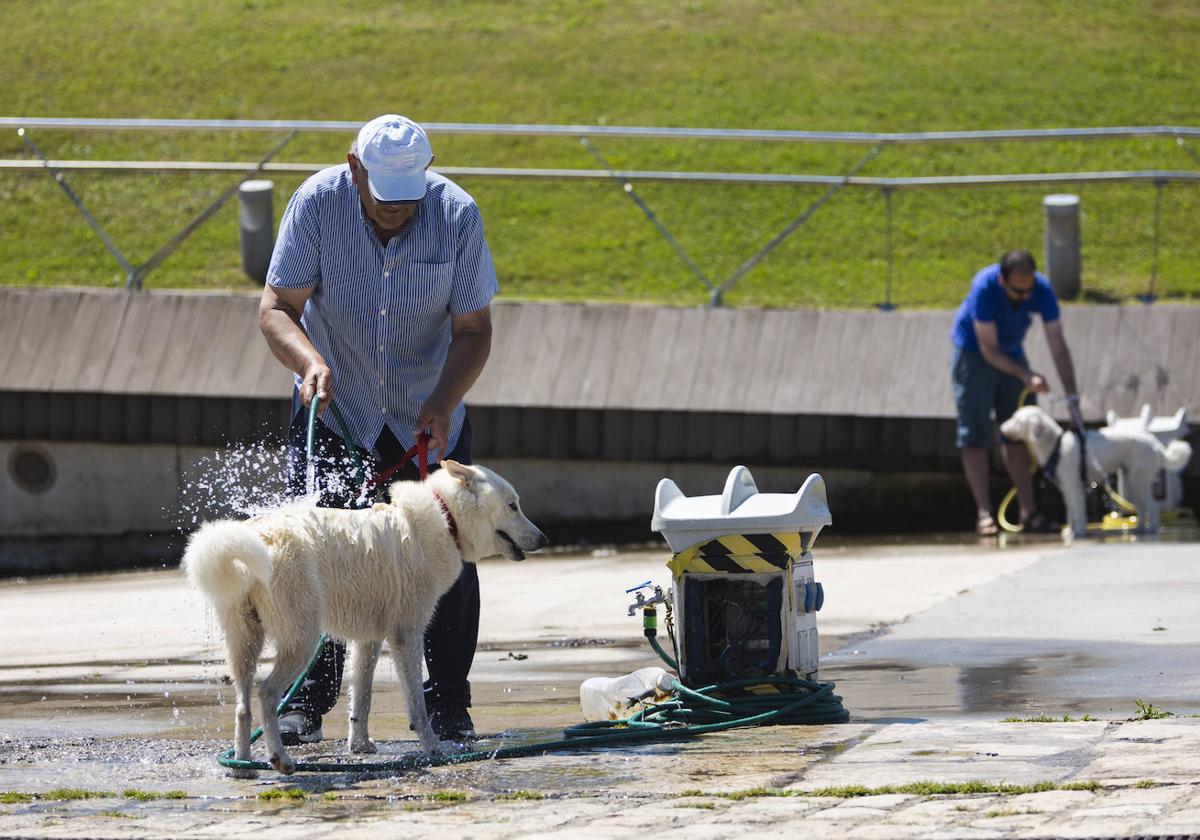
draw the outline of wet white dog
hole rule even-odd
[[[396,482],[390,489],[390,502],[362,510],[341,510],[296,503],[242,522],[222,521],[205,524],[191,538],[182,563],[190,581],[209,597],[226,637],[228,661],[236,691],[235,758],[249,760],[251,727],[250,691],[265,638],[273,639],[277,648],[274,668],[258,687],[263,734],[271,766],[285,775],[296,769],[282,742],[275,706],[312,657],[322,631],[349,642],[349,751],[356,753],[375,752],[367,730],[372,680],[382,640],[388,641],[406,698],[408,716],[427,754],[459,750],[462,746],[438,740],[429,723],[423,699],[421,666],[424,633],[439,599],[458,579],[463,565],[496,554],[516,561],[547,544],[546,536],[520,511],[517,494],[508,482],[486,468],[447,461],[424,482]]]
[[[1091,481],[1106,481],[1109,474],[1122,472],[1129,501],[1137,508],[1140,527],[1149,532],[1157,532],[1160,503],[1154,498],[1153,483],[1162,467],[1172,472],[1184,469],[1192,454],[1191,448],[1185,441],[1174,441],[1165,449],[1153,435],[1141,430],[1120,426],[1087,431],[1085,436],[1088,476]],[[1067,434],[1051,416],[1037,406],[1026,406],[1019,409],[999,427],[1006,439],[1023,441],[1029,444],[1039,465],[1045,467],[1057,450],[1057,465],[1052,476],[1064,498],[1070,532],[1077,537],[1085,535],[1087,522],[1085,489],[1080,466],[1081,453],[1077,434]],[[1097,464],[1104,473],[1096,472]]]

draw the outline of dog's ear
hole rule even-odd
[[[1045,412],[1040,412],[1031,416],[1032,421],[1030,425],[1032,436],[1035,441],[1041,440],[1045,436],[1054,434],[1053,421]]]
[[[450,459],[446,459],[441,462],[441,467],[447,471],[450,476],[462,483],[469,485],[476,477],[473,471],[468,467],[456,461]]]

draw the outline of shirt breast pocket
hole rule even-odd
[[[448,309],[453,281],[453,262],[412,262],[407,265],[402,273],[404,282],[403,293],[407,300],[406,308],[419,313],[431,313],[444,312]]]

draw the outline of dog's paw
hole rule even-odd
[[[257,779],[260,773],[256,770],[252,769],[230,768],[228,775],[229,777],[237,779]]]
[[[367,738],[363,738],[349,741],[349,751],[353,754],[373,754],[378,751],[378,747],[374,742]]]
[[[268,761],[276,771],[284,775],[290,775],[295,772],[296,762],[285,752],[271,754]]]

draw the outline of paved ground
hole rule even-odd
[[[854,718],[845,726],[744,729],[688,743],[491,762],[398,775],[315,774],[230,780],[212,757],[228,745],[232,714],[215,625],[176,571],[0,583],[5,642],[0,651],[0,789],[16,795],[0,798],[0,837],[369,836],[406,832],[469,837],[622,836],[637,830],[691,838],[745,835],[880,837],[1099,837],[1200,832],[1200,720],[1185,716],[1200,711],[1200,619],[1191,608],[1200,579],[1197,545],[1148,542],[1060,546],[1045,541],[998,548],[964,544],[845,546],[819,542],[814,559],[828,598],[820,617],[824,680],[834,680]],[[665,552],[601,553],[484,564],[483,642],[474,670],[476,724],[497,743],[554,736],[563,725],[578,722],[577,686],[588,675],[623,673],[654,661],[641,644],[639,619],[626,618],[624,588],[651,577],[666,584]],[[395,681],[381,665],[372,729],[389,754],[412,750]],[[1133,721],[1138,701],[1177,713],[1174,718]],[[1003,718],[1066,715],[1072,722],[1012,724]],[[66,800],[62,787],[111,794],[102,798]],[[304,799],[263,799],[289,787],[305,791]],[[337,755],[339,743],[305,748],[310,756]],[[153,791],[180,791],[183,798],[140,801]],[[341,736],[345,724],[334,717],[325,731]]]

